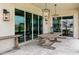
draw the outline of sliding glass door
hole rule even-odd
[[[61,29],[64,36],[68,36],[73,37],[73,16],[63,16],[61,20]]]
[[[26,40],[31,40],[32,38],[32,13],[30,13],[26,12]]]
[[[38,15],[33,14],[33,38],[39,37],[38,36]]]
[[[39,16],[39,34],[43,34],[43,17],[41,16]]]
[[[56,32],[62,32],[62,35],[65,36],[73,37],[73,16],[63,16],[61,17],[53,18],[53,31]]]
[[[42,16],[38,16],[39,15],[33,14],[28,12],[24,12],[23,10],[15,9],[15,33],[17,35],[18,34],[18,35],[21,35],[21,36],[18,41],[19,41],[19,43],[21,43],[32,39],[32,38],[37,38],[38,37],[38,34],[42,34],[43,33],[43,17]],[[32,19],[32,16],[33,16],[33,19]],[[38,19],[39,18],[39,19]],[[33,21],[32,20],[33,20]],[[33,29],[33,30],[32,29]]]
[[[61,17],[56,17],[58,18],[53,18],[53,31],[56,32],[61,32],[61,24],[60,20],[61,22]]]
[[[19,43],[24,42],[24,11],[16,9],[15,10],[15,34],[22,35],[19,39]]]

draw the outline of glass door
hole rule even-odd
[[[73,37],[73,16],[63,16],[61,17],[53,18],[53,31],[56,32],[62,32],[62,35],[65,36]]]
[[[15,34],[23,35],[19,38],[18,42],[19,40],[19,43],[24,42],[24,11],[16,9],[15,10]]]
[[[39,37],[38,36],[38,15],[33,14],[33,38]]]
[[[64,36],[74,37],[73,36],[73,16],[63,16],[61,22],[61,29]]]
[[[41,16],[39,16],[39,34],[42,34],[43,32],[43,17]]]
[[[61,24],[60,20],[61,22],[61,17],[56,17],[58,18],[53,18],[53,32],[61,32]]]
[[[26,12],[26,41],[29,40],[33,39],[32,38],[32,13],[30,13]]]

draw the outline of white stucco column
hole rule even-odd
[[[79,16],[78,13],[79,15],[78,11],[74,11],[74,38],[79,38]]]
[[[48,33],[48,21],[45,21],[45,19],[43,19],[43,33]]]

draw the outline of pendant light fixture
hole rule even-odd
[[[45,9],[42,9],[43,16],[46,21],[47,21],[48,18],[49,20],[50,14],[50,9],[47,9],[47,3],[45,3]]]
[[[60,16],[57,14],[57,8],[56,10],[57,4],[54,4],[55,11],[53,12],[55,12],[52,16],[56,18],[56,17]]]

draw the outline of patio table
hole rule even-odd
[[[59,32],[55,32],[53,33],[47,33],[39,35],[38,36],[39,40],[39,44],[42,46],[48,47],[49,48],[53,43],[57,42],[61,42],[62,41],[58,41],[57,38],[61,36],[59,35],[63,34]],[[53,49],[55,48],[54,46]]]

